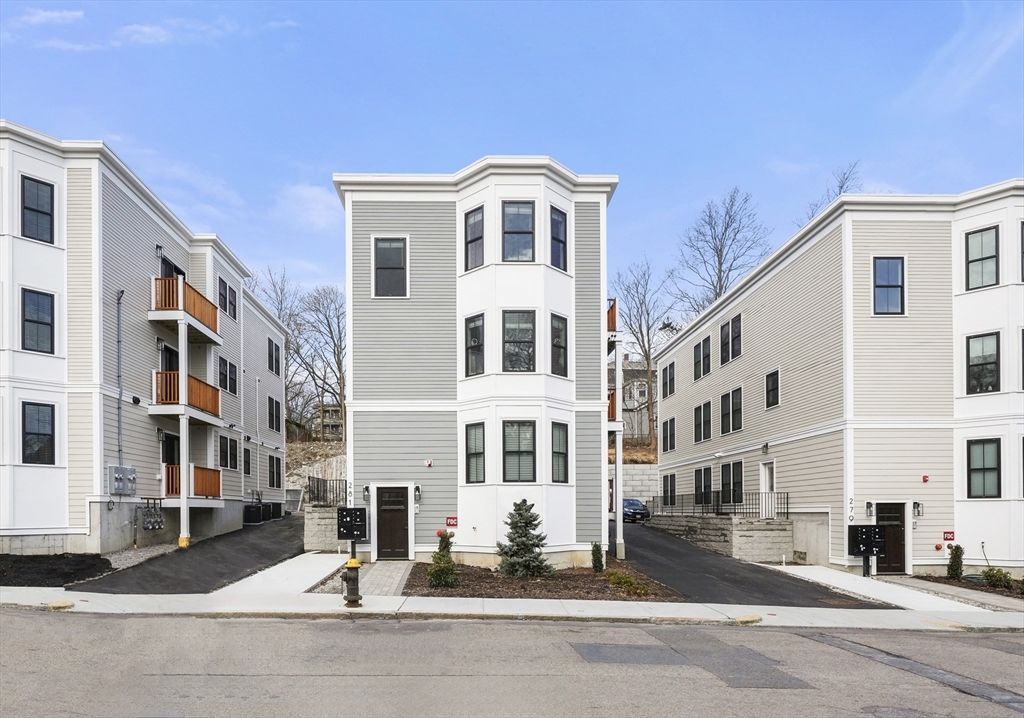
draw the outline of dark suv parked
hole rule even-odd
[[[636,499],[623,499],[623,517],[624,521],[635,522],[638,520],[645,521],[650,518],[650,512],[642,502]]]

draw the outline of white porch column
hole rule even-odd
[[[624,525],[623,512],[623,464],[622,460],[623,444],[623,415],[622,411],[624,387],[623,382],[623,369],[622,365],[623,357],[621,334],[617,334],[615,345],[615,416],[618,428],[615,434],[615,473],[614,492],[616,531],[616,558],[625,559]]]
[[[190,535],[188,497],[191,489],[190,460],[190,440],[189,419],[183,408],[183,412],[179,417],[180,449],[179,463],[180,469],[180,533],[178,541],[179,548],[187,548],[190,543]],[[178,320],[178,329],[179,385],[178,389],[179,403],[182,407],[187,407],[188,400],[189,351],[188,342],[188,325],[186,320]]]

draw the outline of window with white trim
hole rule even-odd
[[[989,334],[967,337],[967,394],[974,394],[996,392],[1000,391],[999,346],[999,332]]]
[[[551,207],[551,265],[566,272],[567,270],[567,214],[558,208]]]
[[[485,426],[483,422],[466,425],[466,483],[484,483],[485,479]]]
[[[675,366],[673,361],[666,367],[662,367],[662,398],[666,398],[674,394],[674,382]]]
[[[998,284],[998,227],[991,227],[966,233],[966,287],[968,291]]]
[[[409,296],[407,283],[408,275],[407,239],[403,238],[375,238],[374,243],[374,297],[396,297],[403,298]]]
[[[22,237],[52,244],[54,243],[54,186],[23,175],[22,180]]]
[[[479,314],[465,319],[466,365],[465,369],[467,377],[479,375],[484,373],[484,314]]]
[[[278,376],[281,376],[281,347],[272,338],[268,337],[268,370]]]
[[[903,315],[905,311],[904,257],[875,257],[873,261],[873,314],[878,315]]]
[[[711,369],[711,339],[709,335],[701,341],[694,345],[693,349],[694,353],[694,379],[695,381],[710,373]]]
[[[536,482],[535,429],[535,421],[503,421],[503,482]]]
[[[54,295],[27,289],[22,289],[22,346],[23,350],[51,354],[55,353],[54,345],[55,303]]]
[[[723,463],[721,467],[721,491],[720,495],[722,504],[743,504],[743,461],[729,463]]]
[[[268,395],[268,428],[274,431],[281,432],[281,402]]]
[[[712,466],[695,469],[694,474],[694,505],[708,505],[712,504]]]
[[[27,402],[23,402],[22,407],[22,463],[27,464],[56,465],[55,436],[55,405]]]
[[[708,401],[694,408],[694,443],[712,439],[711,415],[712,411],[712,401]]]
[[[552,422],[552,483],[568,483],[568,473],[569,439],[568,424]]]
[[[662,476],[662,506],[676,506],[676,474],[668,474]]]
[[[780,401],[779,378],[779,370],[775,370],[767,374],[765,378],[765,405],[766,409],[779,405]]]
[[[673,417],[662,422],[662,452],[674,451],[676,447],[675,435],[676,433],[675,418]]]
[[[551,318],[551,373],[558,376],[568,377],[568,363],[567,359],[568,351],[567,335],[568,331],[568,319],[552,313]]]
[[[721,325],[720,330],[720,364],[725,365],[730,361],[739,357],[742,352],[741,315],[737,316]]]
[[[968,483],[967,490],[968,498],[1000,498],[1001,494],[1000,485],[1000,463],[1001,441],[998,437],[991,439],[971,440],[967,441],[967,465]]]
[[[535,311],[503,311],[503,372],[533,372],[535,368],[534,360],[535,356]]]
[[[465,266],[466,272],[484,264],[484,243],[483,239],[484,229],[484,210],[482,206],[465,213]]]
[[[503,225],[502,240],[503,262],[534,262],[534,203],[530,201],[507,201],[502,203]]]
[[[721,396],[720,404],[721,414],[721,434],[728,434],[742,429],[742,389],[738,388],[725,393]]]

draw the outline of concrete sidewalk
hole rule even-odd
[[[1004,611],[1024,612],[1024,597],[1018,597],[983,591],[916,578],[909,576],[885,576],[878,579],[882,581],[908,587],[914,590],[946,597],[959,602],[991,610]]]

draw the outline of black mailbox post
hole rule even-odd
[[[337,509],[338,533],[338,540],[347,540],[353,542],[367,538],[367,533],[366,508],[346,508],[342,507]],[[354,545],[353,547],[353,557],[354,555]]]
[[[870,557],[885,554],[885,527],[877,525],[850,525],[848,529],[848,555],[863,557],[863,575],[866,577],[870,576]]]

